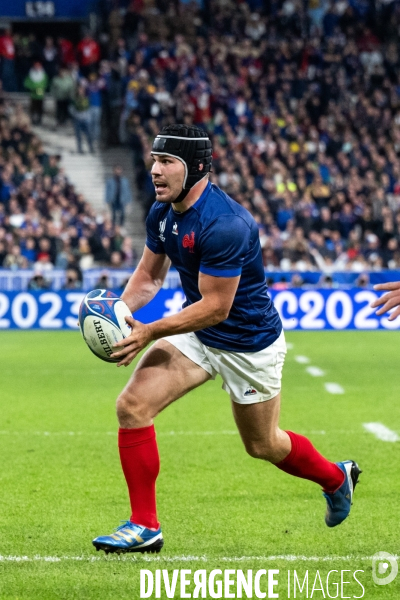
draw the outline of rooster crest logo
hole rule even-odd
[[[195,235],[193,231],[188,235],[189,234],[185,234],[182,240],[182,244],[184,248],[189,248],[189,253],[194,253],[194,251]]]

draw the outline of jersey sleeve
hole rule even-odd
[[[165,254],[164,244],[160,238],[160,221],[162,224],[163,220],[158,218],[158,211],[155,210],[155,205],[153,205],[150,210],[148,215],[146,219],[146,245],[153,253],[158,254]]]
[[[222,277],[235,277],[241,274],[244,259],[249,247],[250,241],[250,227],[240,216],[232,215],[225,215],[219,217],[201,233],[201,249],[200,272],[207,275]]]

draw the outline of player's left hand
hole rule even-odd
[[[400,282],[388,282],[386,283],[374,285],[374,290],[381,291],[386,291],[388,292],[370,304],[372,308],[382,307],[376,312],[377,315],[381,315],[390,310],[396,307],[396,309],[392,312],[388,318],[390,322],[400,315]]]
[[[141,350],[149,344],[152,339],[149,326],[137,321],[131,317],[125,317],[126,321],[131,328],[131,334],[127,337],[114,345],[114,348],[118,348],[121,349],[112,353],[110,357],[121,359],[117,364],[118,367],[123,366],[128,366]]]

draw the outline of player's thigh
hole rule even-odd
[[[153,418],[167,406],[171,403],[210,379],[209,373],[191,360],[173,345],[164,340],[159,340],[149,348],[140,360],[131,377],[120,396],[118,402],[127,405],[125,408],[144,413],[150,418]]]

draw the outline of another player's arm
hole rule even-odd
[[[121,297],[133,313],[149,303],[157,293],[163,284],[171,263],[168,257],[164,254],[157,254],[153,252],[145,245],[143,255],[137,267],[130,278]]]
[[[378,291],[384,291],[388,292],[370,304],[372,308],[382,307],[376,312],[377,315],[381,315],[390,310],[397,307],[390,315],[388,318],[389,322],[393,320],[400,315],[400,281],[395,282],[389,282],[381,284],[374,285],[374,289]]]
[[[215,325],[225,320],[228,316],[239,284],[240,276],[230,277],[216,277],[199,273],[199,288],[202,298],[197,302],[185,308],[176,315],[170,316],[146,325],[128,317],[126,319],[133,329],[131,335],[118,343],[115,347],[121,347],[120,351],[113,353],[113,357],[122,358],[117,366],[128,366],[138,353],[152,341],[159,339],[165,336],[196,331]]]

